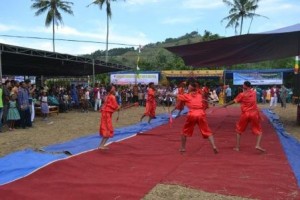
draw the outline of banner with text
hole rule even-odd
[[[110,77],[110,83],[113,84],[119,85],[138,84],[147,84],[151,82],[154,82],[155,85],[157,85],[159,81],[159,75],[158,73],[154,74],[145,74],[141,73],[135,74],[131,73],[133,74],[111,74]]]
[[[233,73],[233,84],[236,85],[243,85],[244,81],[248,81],[251,82],[252,85],[281,85],[283,82],[283,73],[281,72],[274,72],[268,73],[252,72],[250,73]]]

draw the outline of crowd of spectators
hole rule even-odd
[[[32,127],[32,123],[35,118],[35,111],[36,107],[42,107],[43,120],[47,121],[47,114],[49,110],[43,108],[50,106],[57,106],[60,112],[67,112],[74,109],[86,114],[90,111],[99,111],[105,100],[107,93],[105,85],[97,83],[94,86],[72,85],[66,87],[58,86],[46,86],[38,88],[28,80],[20,82],[12,80],[6,80],[0,91],[0,95],[4,97],[0,101],[0,117],[2,117],[0,125],[0,130],[2,130],[2,125],[8,126],[8,130],[12,131],[16,128],[24,128]],[[287,88],[282,85],[280,88],[275,86],[267,88],[254,87],[257,93],[257,103],[270,103],[270,108],[275,107],[277,103],[281,103],[282,107],[286,107],[286,103],[291,102],[292,90]],[[145,106],[147,97],[147,84],[138,84],[136,85],[130,85],[118,86],[116,92],[116,98],[119,105],[124,106],[137,102],[141,106]],[[210,91],[209,96],[213,104],[223,104],[233,99],[241,90],[237,87],[232,88],[228,85],[210,87],[206,84]],[[168,93],[176,94],[177,89],[177,85],[166,86],[156,85],[157,97],[157,106],[168,106],[175,105],[176,98],[168,95]]]

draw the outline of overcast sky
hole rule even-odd
[[[205,30],[224,36],[233,36],[235,31],[231,28],[225,30],[226,22],[221,23],[221,20],[228,15],[229,8],[220,0],[128,0],[124,1],[111,2],[112,14],[112,18],[110,22],[110,32],[109,43],[115,43],[128,44],[128,46],[120,45],[109,45],[109,48],[123,47],[143,45],[181,36],[192,31],[198,31],[201,35]],[[96,50],[104,50],[106,38],[106,20],[105,5],[102,11],[96,6],[92,5],[87,7],[93,0],[73,0],[73,8],[74,16],[62,13],[64,24],[56,29],[56,38],[76,40],[85,40],[103,42],[95,44],[91,43],[80,43],[56,41],[56,52],[65,53],[76,55],[90,53]],[[0,43],[15,45],[39,49],[52,51],[52,40],[46,40],[21,39],[17,38],[5,37],[2,35],[23,36],[30,36],[48,38],[52,38],[52,27],[45,27],[45,14],[38,17],[34,16],[35,11],[31,9],[32,1],[28,0],[0,0],[0,6],[1,10],[0,15]],[[254,19],[250,32],[255,33],[267,31],[300,23],[300,0],[261,0],[257,14],[266,16],[268,19],[262,17]],[[248,31],[249,20],[245,22],[244,33]]]

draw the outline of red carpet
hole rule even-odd
[[[174,120],[172,129],[166,124],[142,135],[117,143],[110,145],[110,150],[105,152],[97,150],[54,163],[25,178],[0,187],[0,199],[36,199],[40,200],[67,199],[140,199],[152,189],[157,183],[177,184],[216,193],[259,199],[300,199],[299,192],[295,179],[276,134],[266,118],[263,124],[264,135],[262,145],[267,149],[267,153],[261,154],[254,149],[255,137],[248,131],[243,135],[241,143],[241,152],[236,152],[232,150],[235,143],[234,125],[239,115],[238,107],[219,110],[208,116],[209,124],[215,133],[216,143],[220,151],[219,155],[214,155],[208,141],[201,138],[197,128],[194,136],[187,141],[187,152],[182,155],[178,152],[180,141],[179,133],[183,125],[185,117]]]

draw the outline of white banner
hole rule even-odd
[[[139,84],[147,84],[151,82],[152,82],[156,85],[158,84],[159,80],[159,75],[158,73],[146,74],[141,73],[137,74],[133,74],[133,73],[131,74],[111,74],[110,77],[110,83],[113,84],[120,85]]]
[[[244,81],[248,81],[251,82],[252,85],[281,85],[283,82],[283,76],[282,72],[275,72],[267,73],[269,72],[264,73],[256,72],[254,73],[233,73],[233,84],[236,85],[243,85]]]

